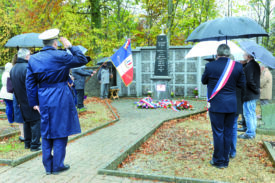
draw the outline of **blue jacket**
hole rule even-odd
[[[245,87],[245,83],[246,83],[242,65],[240,63],[236,62],[236,63],[230,77],[229,78],[226,84],[219,92],[210,102],[210,106],[209,110],[210,112],[225,113],[236,113],[237,111],[236,88],[236,87],[243,88]],[[229,58],[222,57],[214,61],[209,63],[205,65],[205,70],[202,76],[202,82],[203,84],[207,84],[208,94],[209,98],[214,89],[227,63],[228,59]]]
[[[85,87],[85,82],[86,76],[90,76],[93,72],[93,70],[86,70],[84,65],[84,67],[81,67],[72,69],[72,74],[74,78],[74,81],[75,89],[79,90],[80,89],[84,89]]]
[[[81,131],[77,112],[75,106],[72,92],[70,90],[67,82],[69,78],[69,70],[72,68],[81,66],[87,64],[88,61],[79,48],[73,46],[70,50],[73,55],[71,55],[64,51],[58,50],[50,46],[45,46],[40,52],[31,56],[28,63],[26,81],[26,85],[28,100],[31,107],[39,104],[41,119],[41,134],[42,138],[53,139],[67,137],[73,134],[80,133]]]

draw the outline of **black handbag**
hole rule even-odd
[[[12,83],[10,77],[8,77],[7,80],[7,92],[9,93],[13,93],[13,88]]]

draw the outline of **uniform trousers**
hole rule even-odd
[[[212,159],[215,165],[222,166],[228,166],[229,160],[229,156],[230,148],[232,140],[232,136],[234,121],[236,116],[235,113],[223,113],[209,112],[209,113],[213,135],[214,145],[214,151]]]
[[[68,140],[68,137],[63,137],[65,138],[50,139],[42,138],[42,158],[43,164],[45,168],[46,172],[57,172],[63,169],[64,167],[64,161],[66,153],[66,148]]]

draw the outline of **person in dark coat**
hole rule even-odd
[[[84,111],[85,110],[83,102],[84,100],[84,92],[86,76],[90,76],[92,77],[96,72],[97,71],[90,70],[86,70],[85,67],[87,66],[84,66],[80,67],[72,69],[72,75],[74,78],[74,85],[76,90],[77,96],[77,107],[80,111]]]
[[[24,139],[25,147],[26,149],[30,148],[31,151],[36,151],[41,150],[41,146],[40,139],[41,138],[40,125],[41,121],[40,120],[40,115],[38,111],[29,106],[28,101],[26,89],[26,84],[25,84],[27,69],[28,61],[30,57],[30,52],[28,49],[20,48],[18,52],[18,57],[16,63],[10,72],[10,76],[12,83],[15,97],[20,107],[20,108],[24,122],[23,129],[24,127],[24,135],[25,141]]]
[[[242,118],[241,121],[238,122],[238,123],[241,127],[236,130],[240,132],[245,132],[247,129],[245,118],[243,113],[243,109],[242,111],[242,115],[241,113]],[[246,65],[248,63],[245,61],[241,61],[239,62],[243,65],[243,69]],[[242,98],[243,98],[244,92],[243,90],[242,93]],[[242,100],[242,106],[243,104],[243,99]]]
[[[236,116],[234,122],[232,136],[232,141],[231,143],[229,156],[230,158],[234,158],[236,157],[237,147],[236,149],[237,143],[237,136],[238,122],[238,118],[241,113],[242,116],[243,110],[243,98],[242,100],[244,93],[244,88],[241,88],[237,87],[236,90],[237,106]]]
[[[65,38],[61,37],[60,40],[63,44],[65,48],[70,50],[71,54],[61,50],[57,50],[58,44],[57,40],[59,32],[59,29],[50,29],[40,34],[38,39],[42,39],[44,46],[41,51],[31,56],[28,65],[27,69],[26,86],[29,105],[40,112],[41,116],[42,155],[42,160],[47,174],[58,174],[69,169],[69,165],[64,164],[68,136],[82,132],[81,131],[77,111],[75,107],[73,95],[68,85],[69,73],[71,68],[79,67],[88,63],[86,58],[78,47],[72,46],[70,42]]]
[[[252,56],[245,52],[244,56],[244,60],[248,61],[247,62],[246,67],[245,65],[244,70],[246,78],[246,85],[244,97],[244,102],[243,107],[245,120],[246,122],[247,128],[246,132],[238,136],[238,138],[246,139],[250,139],[255,138],[256,134],[257,121],[256,110],[256,102],[260,97],[260,77],[261,73],[259,64],[255,61],[253,56]]]
[[[236,92],[236,87],[241,87],[241,88],[245,86],[245,78],[241,63],[235,62],[235,65],[230,76],[228,80],[222,89],[217,93],[215,97],[210,100],[209,114],[213,133],[214,147],[214,151],[212,159],[210,162],[211,165],[218,168],[224,168],[228,167],[229,161],[229,155],[230,147],[232,140],[232,136],[233,126],[236,114],[237,109]],[[205,65],[205,70],[202,76],[202,83],[207,85],[208,91],[208,96],[212,96],[211,95],[223,72],[230,59],[228,58],[230,54],[230,48],[225,44],[223,44],[218,47],[217,52],[217,60],[209,63]]]

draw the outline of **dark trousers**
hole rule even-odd
[[[234,126],[235,113],[221,113],[209,112],[209,113],[213,135],[214,143],[214,151],[212,159],[216,165],[221,165],[228,166],[229,161],[229,157],[230,147],[232,140],[233,124]]]
[[[4,101],[6,105],[6,113],[9,123],[13,123],[14,122],[13,117],[13,100],[4,99]]]
[[[77,94],[77,108],[79,108],[79,109],[84,107],[83,100],[84,102],[84,89],[78,89],[76,90]]]
[[[66,153],[66,148],[68,140],[68,137],[63,137],[65,138],[51,139],[42,138],[42,158],[43,164],[45,168],[46,172],[57,172],[61,170],[64,166],[64,161]],[[53,153],[52,155],[52,151],[53,149]]]
[[[25,146],[27,148],[35,149],[39,147],[41,145],[40,140],[41,136],[40,123],[41,123],[40,118],[39,120],[30,122],[25,122],[23,126],[24,130]]]

